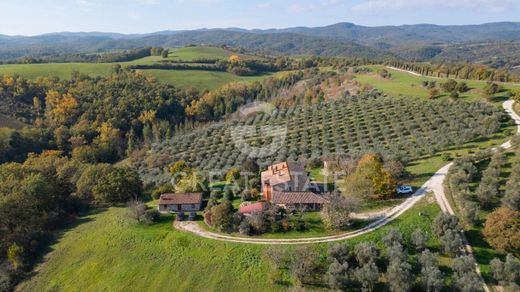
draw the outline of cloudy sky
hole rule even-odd
[[[277,1],[263,0],[76,0],[0,0],[0,34],[17,35],[33,35],[61,31],[100,31],[107,32],[140,33],[169,30],[226,27],[261,28],[277,28],[295,26],[319,26],[342,22],[351,22],[362,25],[372,26],[426,23],[445,24],[474,24],[499,21],[520,21],[520,0],[304,0],[300,1],[290,0]]]

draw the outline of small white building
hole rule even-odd
[[[202,193],[171,193],[169,194],[162,194],[159,201],[158,208],[159,212],[163,213],[174,212],[183,212],[200,211],[202,202]]]

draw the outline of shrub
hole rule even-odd
[[[147,209],[144,214],[143,219],[146,224],[152,224],[158,222],[160,218],[160,214],[158,210],[154,209]]]

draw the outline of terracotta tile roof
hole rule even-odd
[[[260,202],[255,203],[241,206],[240,205],[239,212],[243,214],[246,213],[251,213],[261,211],[263,211],[264,207],[264,203]]]
[[[162,194],[160,197],[159,204],[161,205],[176,204],[200,204],[202,201],[202,193],[169,193],[167,194]]]
[[[306,175],[304,168],[300,165],[296,163],[292,162],[283,162],[269,166],[267,170],[261,173],[261,178],[262,182],[269,182],[269,184],[273,186],[279,184],[288,182],[295,179],[295,176],[301,176],[305,177]]]
[[[312,192],[272,192],[272,198],[271,202],[275,204],[323,204],[328,201],[320,195],[316,194]]]

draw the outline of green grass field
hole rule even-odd
[[[226,72],[207,71],[187,70],[157,70],[154,69],[150,70],[142,70],[146,73],[156,78],[160,81],[177,86],[182,88],[193,87],[200,89],[214,89],[230,82],[245,81],[260,81],[271,74],[269,74],[254,76],[239,76]]]
[[[128,222],[125,216],[125,210],[121,208],[113,208],[80,218],[78,224],[60,235],[56,242],[37,268],[33,277],[17,287],[19,291],[155,291],[163,290],[190,291],[282,291],[289,287],[271,283],[268,276],[272,269],[271,265],[262,256],[262,251],[268,246],[230,243],[201,238],[194,235],[173,230],[170,216],[164,216],[161,222],[151,226],[139,225]],[[431,202],[431,198],[423,200],[416,206],[388,225],[371,233],[349,240],[352,244],[368,240],[374,241],[380,244],[380,238],[389,228],[396,227],[402,231],[407,239],[417,227],[429,232],[432,219],[439,211],[437,205]],[[437,240],[430,240],[430,248],[436,250],[438,246]],[[326,248],[327,244],[321,244],[321,248]]]
[[[92,76],[106,76],[110,74],[112,66],[116,63],[50,63],[46,64],[14,64],[0,65],[0,76],[5,75],[18,75],[33,80],[39,77],[58,77],[62,79],[69,79],[73,71],[77,71]],[[239,76],[226,72],[205,71],[197,70],[141,70],[146,73],[156,78],[160,81],[182,88],[193,87],[200,89],[213,89],[233,81],[248,81],[261,80],[270,74],[255,76]],[[210,59],[225,59],[234,53],[225,49],[213,47],[187,47],[170,49],[169,53],[169,57],[165,59],[159,56],[151,56],[128,62],[117,63],[123,66],[143,64],[153,64],[163,60],[177,60],[181,59],[186,61],[203,58]],[[249,55],[237,54],[243,58],[254,58]]]
[[[388,69],[392,76],[388,79],[380,77],[375,71],[383,66],[364,66],[372,69],[373,72],[364,74],[354,74],[357,81],[363,84],[369,84],[375,88],[380,90],[391,96],[408,96],[428,98],[429,94],[427,89],[422,86],[421,82],[425,80],[431,81],[435,81],[439,84],[447,80],[430,77],[420,77],[404,72]],[[480,100],[482,97],[482,88],[486,85],[485,81],[464,80],[471,89],[471,90],[465,93],[461,93],[459,97],[469,100]],[[509,83],[500,83],[506,89],[516,89],[520,88],[520,85],[517,85]],[[500,100],[501,93],[495,96]],[[447,96],[444,92],[441,96]]]
[[[235,53],[225,49],[217,47],[213,47],[195,46],[196,47],[173,48],[169,50],[168,59],[174,60],[178,60],[189,61],[196,59],[226,59],[232,55],[236,55],[244,59],[254,58],[258,58],[258,57],[245,54]]]

